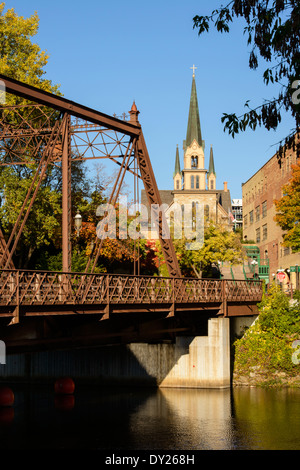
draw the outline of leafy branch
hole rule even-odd
[[[226,5],[212,11],[211,15],[202,16],[196,15],[193,19],[193,28],[198,30],[198,35],[209,32],[211,24],[220,33],[230,33],[230,24],[239,16],[247,22],[243,33],[247,35],[247,45],[251,47],[249,58],[249,69],[257,70],[259,63],[259,56],[266,62],[276,62],[265,69],[262,76],[265,85],[280,85],[277,99],[267,101],[254,109],[250,109],[248,100],[245,105],[250,110],[242,115],[224,113],[221,120],[225,124],[224,129],[233,137],[238,133],[244,131],[249,128],[254,130],[259,126],[264,126],[267,130],[276,129],[281,121],[282,109],[291,114],[295,121],[295,127],[285,140],[280,143],[280,147],[291,144],[291,133],[300,135],[300,100],[293,100],[293,84],[300,79],[300,2],[296,0],[273,0],[273,2],[262,0],[232,0]],[[300,156],[299,149],[297,145],[298,156]]]

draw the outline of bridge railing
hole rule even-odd
[[[171,278],[109,274],[73,273],[52,272],[48,271],[0,270],[0,306],[31,305],[76,304],[102,304],[113,303],[117,304],[150,303],[160,304],[169,303],[216,303],[224,301],[260,301],[262,296],[262,283],[258,281],[239,281],[184,278]]]

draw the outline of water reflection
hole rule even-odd
[[[145,449],[209,449],[214,450],[231,448],[231,440],[230,436],[232,432],[231,411],[231,390],[162,389],[156,395],[149,398],[132,416],[130,422],[130,429],[135,431],[136,445],[140,445]],[[155,438],[152,437],[155,429]]]
[[[234,389],[234,413],[236,424],[236,429],[239,436],[247,436],[249,448],[254,449],[283,450],[300,450],[300,389],[286,388],[279,390],[270,390],[250,388]]]
[[[15,393],[15,402],[12,408],[0,409],[0,449],[74,449],[153,450],[157,449],[174,450],[216,450],[253,449],[300,450],[300,390],[289,389],[279,390],[266,390],[251,388],[239,388],[231,390],[155,389],[110,389],[92,386],[86,387],[77,387],[72,399],[57,401],[52,388],[38,387],[25,388],[21,386]]]

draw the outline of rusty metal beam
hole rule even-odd
[[[66,114],[65,119],[62,136],[62,267],[64,272],[70,272],[72,267],[71,266],[71,157],[70,134],[70,116]]]
[[[77,117],[88,121],[123,133],[130,136],[135,137],[140,134],[140,128],[131,123],[115,118],[90,108],[69,100],[34,87],[0,74],[0,80],[4,81],[6,92],[19,96],[28,100],[36,102]]]
[[[141,130],[141,134],[137,142],[137,160],[147,196],[149,204],[155,216],[155,222],[157,226],[158,233],[163,253],[168,271],[170,277],[181,277],[181,272],[175,250],[170,236],[169,229],[164,212],[158,213],[158,210],[162,205],[160,194],[157,185],[143,134]]]
[[[34,202],[39,188],[46,172],[47,167],[52,158],[53,152],[57,138],[61,131],[61,121],[57,120],[52,131],[52,136],[43,152],[43,154],[30,186],[28,190],[19,214],[6,246],[6,250],[3,255],[0,265],[4,264],[6,268],[10,265],[13,255],[30,212],[32,206]],[[22,222],[18,230],[18,227],[24,212],[25,214]],[[14,238],[13,246],[10,250],[10,245],[12,242]],[[26,206],[29,201],[29,204],[26,211]],[[4,259],[6,255],[8,259]]]

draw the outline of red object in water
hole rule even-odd
[[[60,394],[73,394],[75,389],[75,385],[73,379],[68,377],[64,377],[66,378],[59,378],[55,383],[55,393]]]
[[[12,406],[14,402],[14,394],[12,390],[8,387],[7,386],[3,386],[1,387],[0,388],[0,406]]]
[[[13,421],[14,417],[14,408],[10,406],[4,406],[0,407],[0,424],[9,424]]]
[[[73,409],[75,404],[75,400],[74,395],[70,394],[57,394],[55,397],[55,408],[59,410],[68,411]]]

